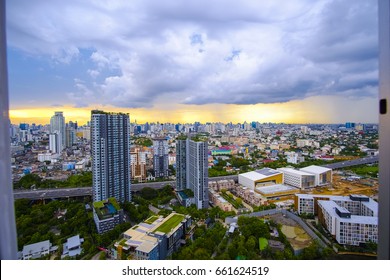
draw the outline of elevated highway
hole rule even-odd
[[[21,190],[14,190],[14,199],[20,199],[24,198],[33,200],[63,198],[75,197],[92,196],[92,187],[83,187],[81,188],[59,188],[55,189]],[[379,161],[379,156],[370,156],[372,157],[367,157],[353,160],[340,162],[324,165],[322,166],[333,169],[337,169],[347,167],[366,164],[375,163]],[[147,187],[155,189],[160,189],[168,184],[175,188],[177,182],[173,181],[165,181],[163,182],[151,182],[135,184],[131,184],[132,192],[137,192],[143,188]],[[232,179],[238,182],[238,175],[228,175],[230,176],[213,177],[209,178],[209,181],[224,180],[228,180]]]

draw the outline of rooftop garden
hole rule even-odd
[[[154,232],[159,232],[168,233],[174,228],[181,223],[181,222],[184,218],[184,216],[179,214],[175,214],[172,216],[157,228]]]
[[[99,201],[93,203],[93,206],[96,212],[100,219],[110,217],[116,214],[120,209],[120,207],[115,198],[108,198],[107,200]]]
[[[187,135],[181,134],[177,136],[177,140],[186,140],[187,139]]]
[[[145,223],[150,224],[151,224],[158,219],[158,216],[152,216],[146,220],[145,219]]]
[[[197,142],[207,142],[207,137],[198,135],[190,138],[192,139],[190,140]]]

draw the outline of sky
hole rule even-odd
[[[242,1],[226,0],[174,0],[154,1],[150,0],[114,1],[10,0],[6,2],[10,107],[10,116],[13,123],[25,122],[48,123],[55,111],[63,111],[67,121],[87,122],[92,109],[130,113],[131,121],[142,123],[147,121],[174,122],[242,122],[246,121],[302,123],[378,122],[378,30],[377,1],[305,0]]]

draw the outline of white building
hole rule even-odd
[[[60,154],[63,148],[62,141],[62,136],[60,132],[55,132],[49,135],[49,149],[52,153],[56,153]]]
[[[241,174],[238,175],[238,183],[252,190],[253,190],[257,187],[262,186],[267,186],[277,184],[282,184],[283,180],[283,173],[279,171],[269,168],[262,168],[264,169],[249,172]]]
[[[57,133],[59,135],[61,144],[61,148],[65,147],[66,143],[65,138],[66,134],[65,127],[65,119],[63,115],[63,112],[55,112],[55,114],[51,117],[50,124],[50,131],[53,135],[53,133]],[[63,150],[61,150],[56,153],[59,153]]]
[[[82,159],[82,160],[77,162],[75,165],[75,169],[78,170],[84,170],[88,162],[86,159]]]
[[[301,155],[297,153],[293,152],[286,152],[285,154],[287,157],[287,163],[298,164],[305,161],[305,160],[304,156]]]
[[[311,145],[311,141],[307,139],[297,139],[296,142],[297,147],[302,147],[309,146]]]
[[[278,170],[282,172],[283,176],[284,184],[296,187],[300,189],[306,189],[311,188],[315,186],[315,175],[310,173],[290,168],[278,168]]]
[[[46,240],[41,242],[25,245],[21,253],[21,259],[24,260],[35,259],[40,258],[53,252],[57,250],[59,248],[56,246],[52,246],[51,242],[48,240]]]
[[[323,200],[328,201],[334,201],[338,205],[347,209],[352,215],[367,216],[378,216],[378,203],[372,199],[366,196],[362,195],[336,196],[324,195],[295,194],[295,210],[300,214],[304,213],[318,215],[318,202]]]
[[[373,242],[378,243],[378,217],[368,216],[352,215],[350,211],[344,207],[340,206],[334,201],[318,200],[319,213],[318,216],[320,221],[332,235],[336,239],[339,244],[343,244],[359,246],[362,243]]]
[[[50,161],[52,160],[52,154],[50,153],[44,153],[46,154],[41,153],[39,154],[38,154],[37,158],[39,162]]]
[[[315,176],[315,186],[321,186],[330,184],[332,181],[332,169],[327,168],[319,166],[312,165],[304,168],[302,168],[299,170],[305,172],[316,175]]]
[[[72,257],[74,257],[81,254],[82,250],[81,245],[84,241],[85,240],[78,235],[75,236],[73,236],[67,239],[67,242],[63,244],[63,253],[61,257],[62,258],[63,258],[67,256]]]

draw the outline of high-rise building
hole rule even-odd
[[[177,139],[176,144],[176,189],[177,191],[181,191],[187,188],[187,179],[188,175],[187,172],[189,164],[188,149],[187,140],[185,139]]]
[[[165,138],[156,138],[154,139],[153,140],[153,160],[155,176],[157,178],[166,178],[169,176],[168,153],[168,146],[167,139]]]
[[[74,128],[72,126],[68,125],[66,128],[66,143],[65,143],[67,148],[72,147],[73,145],[76,141],[76,132]]]
[[[130,128],[129,115],[121,113],[111,113],[95,110],[91,111],[91,148],[92,162],[93,184],[93,201],[101,201],[113,197],[118,201],[122,202],[127,201],[131,201],[131,187],[130,164]]]
[[[61,144],[62,148],[65,147],[66,143],[65,119],[63,115],[63,112],[55,112],[54,116],[51,117],[50,124],[50,133],[54,133],[55,132],[59,135],[61,140]]]
[[[146,169],[146,152],[141,149],[143,148],[137,147],[133,147],[135,148],[131,148],[131,154],[130,152],[131,158],[131,180],[135,180],[139,183],[144,182],[146,179],[147,174]]]
[[[60,154],[63,149],[61,138],[60,134],[58,132],[54,132],[49,135],[49,150],[53,153],[55,153]]]
[[[193,192],[194,198],[194,202],[198,209],[208,208],[209,201],[208,192],[208,148],[207,141],[203,141],[194,138],[193,140],[188,139],[186,140],[177,140],[176,163],[177,168],[176,173],[176,187],[178,191],[189,189]]]

